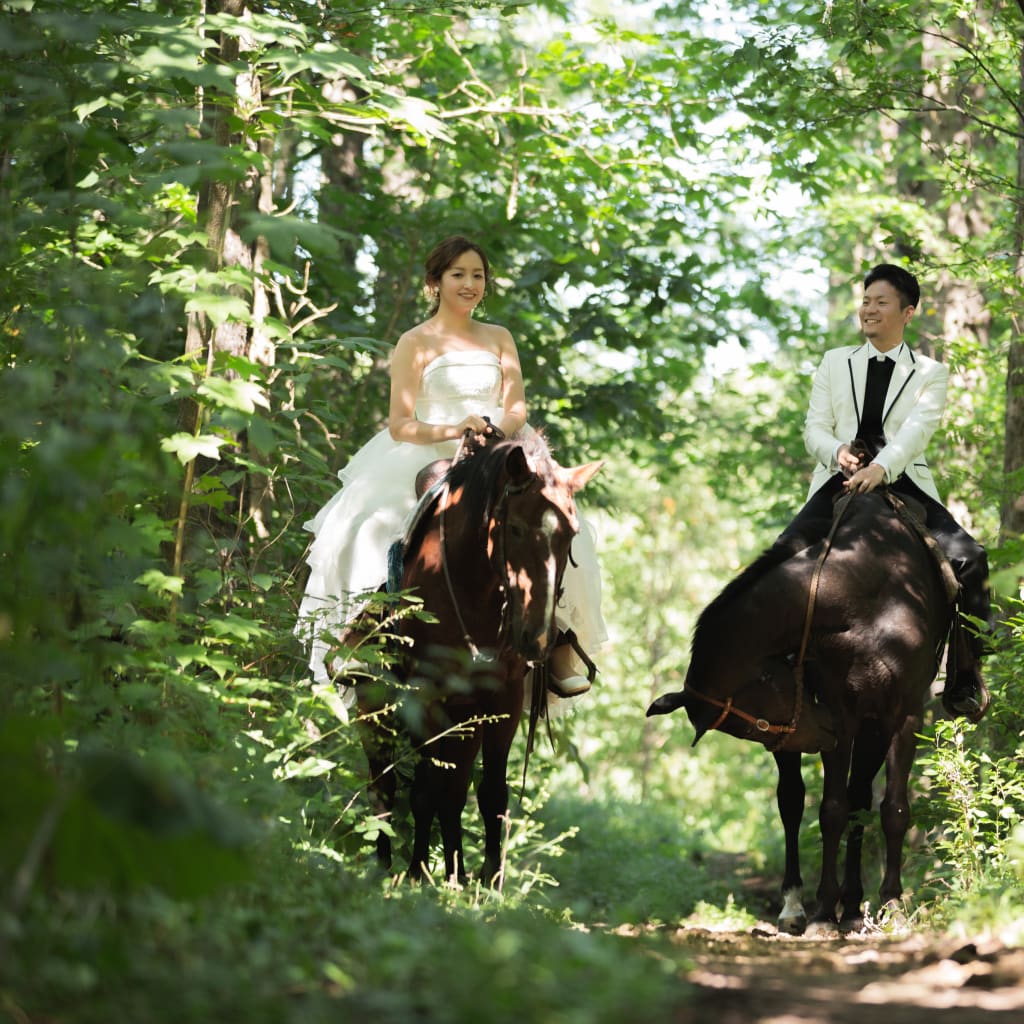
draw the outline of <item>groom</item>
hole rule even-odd
[[[902,337],[921,300],[917,278],[898,265],[880,264],[867,273],[859,316],[865,343],[827,351],[815,374],[804,430],[806,449],[817,460],[807,502],[775,543],[799,549],[825,536],[821,524],[831,522],[833,500],[845,493],[867,493],[884,484],[897,493],[914,499],[925,508],[927,527],[946,554],[960,583],[962,611],[988,625],[991,617],[986,551],[954,519],[941,502],[923,452],[943,416],[949,373],[945,365],[913,351]],[[966,653],[942,699],[949,712],[978,722],[988,707],[988,696],[981,677],[979,660],[984,648],[983,638],[969,633]]]

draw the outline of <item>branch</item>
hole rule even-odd
[[[1015,95],[1007,91],[978,51],[968,42],[963,39],[949,36],[942,32],[926,30],[923,34],[937,38],[961,50],[971,58],[998,92],[1014,110],[1019,117],[1024,115]],[[1017,0],[1023,11],[1024,11],[1024,0]]]

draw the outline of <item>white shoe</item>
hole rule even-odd
[[[574,675],[559,679],[550,675],[547,685],[548,689],[558,697],[566,699],[582,695],[591,689],[591,682],[584,676]]]

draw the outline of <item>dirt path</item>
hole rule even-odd
[[[951,1022],[958,1024],[993,1024],[1000,1021],[1024,1022],[1024,948],[1011,949],[996,940],[954,941],[909,937],[896,940],[879,934],[829,939],[797,938],[778,934],[773,926],[765,924],[744,933],[681,928],[669,933],[673,944],[692,966],[685,974],[698,989],[698,1000],[681,1021],[720,1024],[911,1024]]]

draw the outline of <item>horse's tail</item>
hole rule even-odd
[[[655,699],[646,711],[647,718],[655,715],[668,714],[686,705],[689,696],[683,691],[664,694]]]

